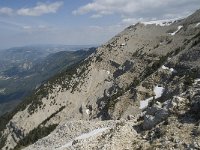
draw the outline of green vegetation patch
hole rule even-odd
[[[55,124],[51,125],[47,126],[49,127],[42,126],[44,127],[40,126],[34,129],[30,132],[29,133],[29,134],[25,136],[26,137],[19,141],[19,142],[15,148],[14,149],[14,150],[18,150],[22,148],[23,147],[25,147],[36,142],[37,140],[42,138],[48,135],[56,128],[58,124]]]

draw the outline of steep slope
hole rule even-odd
[[[180,146],[180,149],[193,143],[191,135],[187,136],[188,140],[180,144],[175,140],[171,140],[172,135],[161,133],[161,131],[170,131],[172,133],[175,124],[184,124],[176,133],[179,139],[185,135],[180,133],[183,126],[185,132],[192,130],[199,120],[199,115],[197,111],[199,108],[198,90],[199,84],[196,79],[200,78],[200,52],[200,41],[199,10],[194,14],[185,19],[164,25],[140,23],[128,27],[105,44],[98,48],[96,52],[92,54],[82,62],[53,78],[43,85],[11,114],[9,116],[1,128],[2,132],[1,138],[3,149],[19,148],[28,145],[47,134],[56,129],[52,134],[26,149],[44,149],[46,142],[55,143],[59,141],[56,148],[63,148],[62,145],[69,144],[65,149],[86,148],[87,144],[91,144],[89,149],[103,149],[138,148],[142,149],[165,148],[170,148],[166,146]],[[82,132],[86,134],[86,129],[77,130],[72,127],[80,123],[75,120],[83,120],[80,124],[87,124],[86,120],[92,120],[97,122],[95,123],[91,122],[91,128],[85,136],[90,138],[91,133],[98,132],[94,141],[86,139],[85,141],[80,138]],[[117,121],[112,124],[105,120],[118,120],[123,118],[126,119],[134,119],[135,121],[126,121],[116,129],[115,125]],[[126,136],[125,141],[116,139],[121,135]],[[159,145],[158,143],[165,140],[170,142],[168,144]],[[64,135],[68,143],[60,141]],[[70,128],[69,138],[67,135],[67,128]],[[56,136],[58,130],[65,131]],[[117,142],[121,142],[121,146],[117,148]],[[192,18],[196,21],[189,22],[190,18]],[[51,136],[55,138],[51,142]],[[100,131],[96,128],[103,128]],[[194,140],[198,141],[199,136]],[[108,131],[107,128],[114,129]],[[127,136],[122,134],[127,132]],[[63,122],[66,126],[62,127]],[[141,143],[147,143],[142,146]],[[191,127],[188,123],[192,123]],[[104,120],[103,123],[99,120]],[[97,124],[104,124],[101,126]]]
[[[15,106],[14,104],[18,104],[23,98],[32,92],[35,88],[39,87],[40,84],[54,75],[64,70],[71,65],[84,59],[93,52],[95,51],[95,48],[91,48],[82,50],[74,51],[62,51],[50,54],[43,58],[37,62],[32,63],[31,67],[27,69],[23,70],[20,69],[20,67],[23,63],[19,63],[19,66],[14,69],[12,68],[7,68],[7,70],[3,72],[0,72],[7,78],[3,79],[0,79],[0,115],[1,115],[6,112],[7,112]],[[17,52],[22,54],[25,52]],[[29,57],[33,56],[32,55],[31,53]],[[33,60],[29,60],[34,62],[34,57]],[[6,107],[9,106],[11,107]]]
[[[15,82],[21,82],[17,80],[28,78],[29,78],[34,75],[35,72],[39,73],[42,72],[42,68],[37,67],[41,65],[48,67],[54,66],[53,65],[53,64],[49,64],[49,66],[45,63],[51,63],[53,62],[49,60],[54,57],[56,62],[54,62],[54,64],[59,63],[60,63],[62,68],[61,60],[62,61],[67,60],[67,53],[69,56],[69,61],[70,61],[77,56],[78,57],[79,57],[78,53],[74,53],[74,50],[76,50],[84,49],[85,47],[84,45],[81,49],[80,46],[74,46],[56,45],[58,46],[49,45],[45,46],[42,45],[38,46],[29,46],[12,48],[0,51],[0,103],[5,101],[4,100],[6,96],[6,101],[15,99],[19,96],[16,95],[23,95],[23,92],[20,90],[14,94],[15,88],[20,89],[20,87],[16,87],[17,83],[15,85]],[[63,56],[55,53],[59,52],[63,51]],[[83,53],[79,53],[81,57],[85,53],[87,52],[82,51]],[[46,70],[50,73],[52,73],[51,70]],[[71,51],[69,52],[64,52],[65,51]]]

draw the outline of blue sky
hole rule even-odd
[[[191,13],[200,8],[200,0],[124,0],[0,0],[0,49],[16,46],[30,45],[35,44],[59,44],[78,45],[101,44],[105,42],[113,36],[122,30],[127,26],[135,23],[139,21],[146,21],[160,19],[165,19],[178,18],[189,15]]]

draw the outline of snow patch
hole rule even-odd
[[[165,89],[163,87],[157,86],[154,88],[155,98],[155,99],[160,98],[162,95]],[[143,109],[144,109],[148,106],[149,102],[149,101],[153,100],[153,97],[151,97],[145,100],[140,101],[140,107],[138,108]]]
[[[173,96],[176,98],[180,101],[184,101],[184,98],[183,98],[179,96]]]
[[[122,47],[126,45],[126,43],[123,43],[119,45],[122,46]]]
[[[79,140],[89,138],[98,134],[108,129],[109,128],[98,128],[100,129],[96,129],[88,133],[85,133],[81,135],[74,139]]]
[[[177,71],[173,68],[170,68],[171,73],[172,72],[176,72]]]
[[[67,143],[59,148],[59,149],[63,149],[68,147],[71,146],[72,146],[73,141],[76,140],[86,139],[96,135],[103,132],[108,129],[110,128],[107,127],[105,128],[99,128],[92,131],[88,133],[81,134],[81,135],[75,138],[73,139],[75,140],[72,140]]]
[[[162,69],[166,70],[170,69],[169,68],[163,65],[162,68]]]
[[[107,74],[110,74],[110,71],[107,71]]]
[[[148,106],[149,102],[149,101],[153,100],[153,97],[151,97],[145,100],[140,101],[140,105],[139,109],[144,109]]]
[[[157,86],[154,88],[155,97],[156,99],[161,97],[165,89],[163,87]]]
[[[90,114],[90,110],[88,109],[86,109],[86,114],[90,115],[88,114]]]
[[[57,149],[61,149],[59,150],[72,146],[73,141],[71,141],[67,143],[66,144],[59,148]]]
[[[170,68],[165,66],[164,64],[161,68],[165,70],[168,70],[173,73],[174,72],[175,74],[176,70],[174,68]]]
[[[200,22],[196,24],[195,27],[198,27],[200,24]]]
[[[183,26],[178,26],[178,28],[175,32],[171,33],[168,33],[173,36],[179,31],[180,31]]]
[[[194,80],[194,84],[198,84],[200,81],[200,79],[198,78]]]
[[[172,21],[172,19],[170,20],[160,20],[145,22],[141,22],[145,25],[149,25],[154,24],[157,26],[159,25],[160,26],[168,26],[175,22],[174,18]]]

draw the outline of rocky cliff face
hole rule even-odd
[[[172,147],[180,149],[189,148],[200,148],[199,113],[200,105],[199,96],[200,92],[199,88],[200,68],[200,12],[198,11],[185,19],[169,23],[156,24],[140,23],[130,26],[100,47],[84,61],[70,69],[56,76],[43,85],[38,89],[12,113],[1,127],[1,141],[2,149],[11,149],[29,145],[26,149],[116,149],[153,149],[155,148],[168,149]],[[38,138],[48,135],[52,131],[50,135],[36,142]]]

